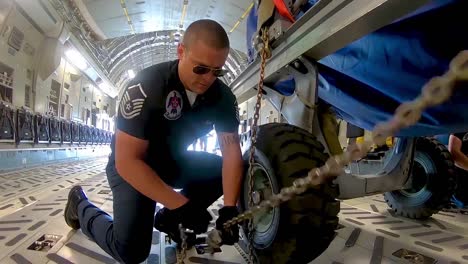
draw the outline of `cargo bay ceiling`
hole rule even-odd
[[[142,69],[160,62],[175,59],[177,45],[184,31],[190,23],[196,20],[205,18],[212,19],[220,23],[229,34],[231,45],[231,51],[225,66],[229,71],[224,80],[228,84],[246,67],[246,32],[245,19],[253,4],[252,0],[108,0],[67,0],[60,10],[75,14],[82,23],[93,41],[88,44],[92,53],[108,76],[109,80],[120,90],[126,85],[133,75]]]

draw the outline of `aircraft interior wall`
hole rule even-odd
[[[107,155],[110,150],[108,145],[114,128],[112,119],[115,114],[116,100],[103,93],[95,81],[91,80],[69,55],[71,44],[67,42],[67,33],[58,16],[46,18],[42,18],[28,10],[22,8],[20,1],[2,0],[0,4],[0,129],[0,171],[16,169],[65,160],[78,160]],[[50,120],[39,129],[36,121],[40,117]],[[47,139],[39,138],[39,134],[44,133],[43,126],[49,130]],[[32,139],[24,139],[25,130],[34,135]],[[78,132],[70,132],[74,124],[80,127]],[[28,113],[28,120],[23,118],[24,113]],[[25,128],[25,122],[32,124]],[[73,139],[72,133],[79,135]],[[53,119],[57,121],[53,127]],[[63,130],[67,125],[69,130]],[[49,22],[55,20],[55,24]]]

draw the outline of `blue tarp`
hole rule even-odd
[[[431,78],[445,73],[452,58],[462,50],[468,50],[468,1],[435,1],[417,12],[366,36],[352,43],[319,61],[319,97],[332,105],[344,120],[370,131],[378,123],[389,119],[398,105],[406,101],[412,100],[420,94],[422,86]],[[420,136],[444,134],[455,132],[468,131],[468,82],[458,84],[454,94],[448,103],[431,108],[424,112],[423,116],[419,123],[409,128],[400,131],[399,136]]]
[[[435,0],[411,14],[401,18],[391,24],[352,43],[319,61],[318,69],[319,75],[319,97],[333,106],[338,114],[345,120],[367,130],[372,130],[376,124],[388,120],[401,103],[414,99],[419,95],[424,84],[433,77],[444,74],[452,58],[462,50],[468,50],[468,0]],[[425,136],[468,131],[468,83],[461,84],[448,103],[426,110],[418,124],[399,132],[398,136]],[[249,15],[247,23],[247,44],[250,62],[256,57],[251,40],[256,31],[256,6]],[[295,88],[294,82],[288,79],[275,84],[276,89],[286,95],[290,95]],[[311,7],[318,1],[309,0],[306,9]],[[296,18],[300,18],[302,11]]]

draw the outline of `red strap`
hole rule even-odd
[[[283,0],[273,0],[277,10],[278,10],[279,14],[284,17],[290,20],[290,22],[294,23],[295,21],[294,17],[292,15],[289,11],[287,6],[285,4]],[[268,1],[270,0],[265,0]]]

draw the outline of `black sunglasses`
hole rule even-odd
[[[198,65],[193,67],[193,71],[195,74],[202,75],[212,72],[214,76],[219,77],[220,77],[224,76],[227,72],[227,70],[217,68],[213,68],[206,66]]]

